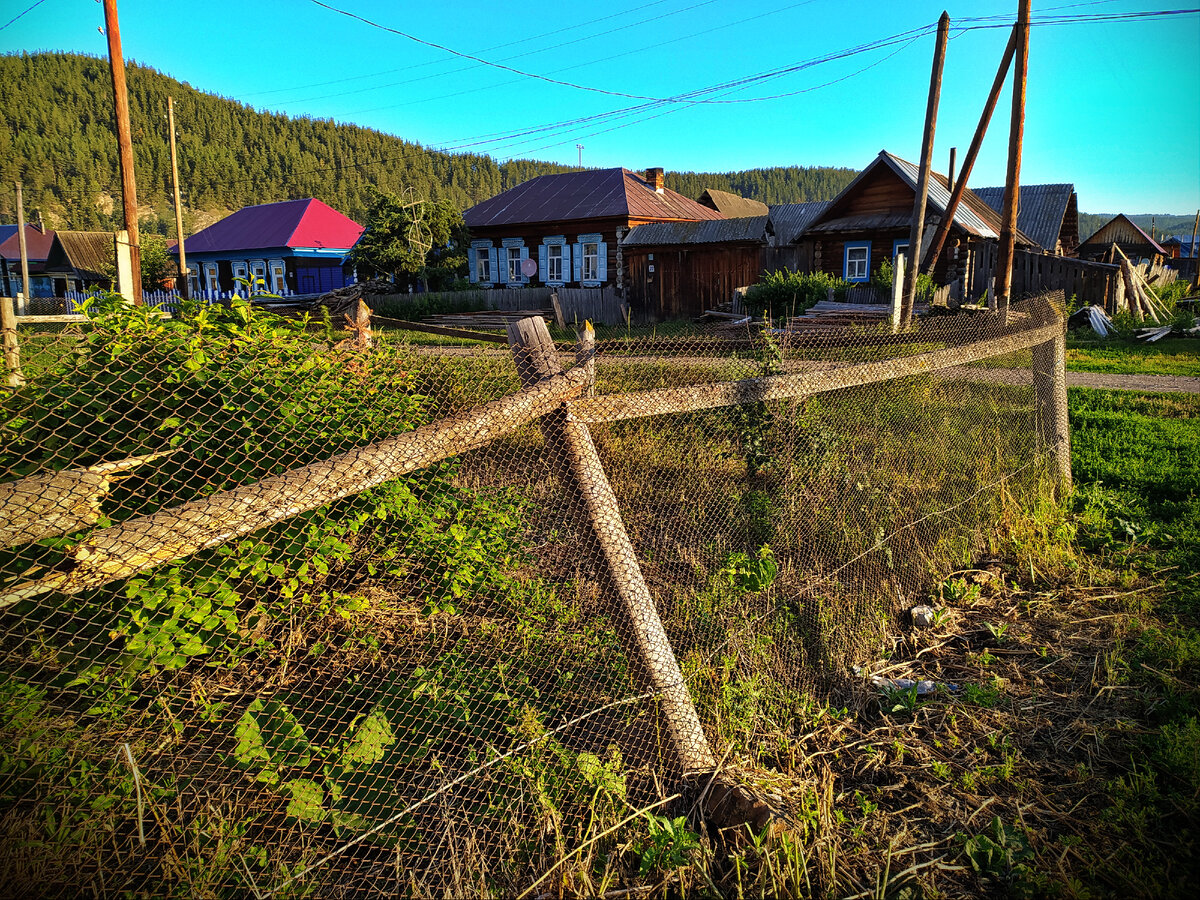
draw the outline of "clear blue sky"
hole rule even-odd
[[[513,5],[467,0],[404,2],[329,0],[330,4],[451,50],[576,86],[556,84],[464,59],[303,0],[119,0],[125,55],[193,85],[265,109],[357,123],[431,146],[575,163],[582,142],[584,165],[716,171],[791,164],[863,167],[882,147],[912,160],[918,158],[934,38],[931,33],[770,78],[701,95],[706,99],[751,100],[737,103],[655,103],[600,92],[664,99],[799,64],[931,25],[946,7],[952,20],[934,162],[943,172],[951,145],[965,153],[1007,37],[1006,28],[960,30],[1015,19],[1016,0],[958,0],[948,7],[923,0],[770,0],[619,0],[586,8],[581,4]],[[1032,28],[1022,181],[1076,183],[1081,211],[1193,213],[1200,204],[1200,15],[1167,18],[1050,25]],[[51,49],[104,55],[103,10],[98,0],[44,0],[0,33],[0,52]],[[1010,104],[1006,89],[971,182],[976,185],[1003,184]],[[1108,15],[1168,8],[1140,0],[1047,0],[1034,3],[1034,17]],[[0,0],[0,26],[35,0]],[[566,122],[575,124],[501,140],[495,137]]]

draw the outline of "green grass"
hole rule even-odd
[[[1117,339],[1086,341],[1072,338],[1068,341],[1067,368],[1071,371],[1119,374],[1200,376],[1200,340],[1182,337],[1168,337],[1152,344]]]

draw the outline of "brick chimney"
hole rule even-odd
[[[664,169],[661,167],[655,167],[646,169],[644,179],[655,192],[661,194],[664,190]]]

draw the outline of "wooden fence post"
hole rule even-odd
[[[618,595],[624,615],[624,627],[619,629],[631,662],[644,672],[662,705],[670,742],[685,776],[715,770],[716,763],[678,663],[647,586],[621,516],[619,506],[588,429],[564,409],[542,418],[542,427],[550,452],[561,455],[585,503],[592,529],[603,554],[605,567]],[[508,338],[523,386],[528,387],[562,372],[554,345],[543,319],[531,316],[508,325]]]
[[[1038,436],[1041,447],[1053,455],[1055,472],[1061,495],[1068,493],[1072,488],[1071,454],[1065,369],[1065,334],[1060,334],[1053,339],[1032,348],[1032,361],[1037,407]]]
[[[587,379],[583,394],[584,397],[595,397],[595,331],[590,320],[585,320],[583,327],[578,332],[578,344],[576,363],[585,368]]]
[[[21,387],[25,382],[20,363],[19,346],[12,298],[5,297],[0,299],[0,327],[3,333],[3,350],[7,372],[6,383],[8,387],[13,388]]]

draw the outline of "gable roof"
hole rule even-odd
[[[55,233],[51,228],[43,231],[26,222],[25,231],[28,257],[30,261],[43,261],[47,258]],[[0,256],[12,260],[20,260],[20,244],[17,225],[0,225]]]
[[[1053,252],[1056,248],[1071,198],[1075,191],[1074,184],[1020,184],[1018,196],[1018,227],[1043,249]],[[972,189],[974,193],[998,214],[1002,213],[1004,186]]]
[[[1107,245],[1114,243],[1144,243],[1151,246],[1155,251],[1164,255],[1168,255],[1161,245],[1124,214],[1118,214],[1111,219],[1085,240],[1081,242],[1081,246],[1095,242]],[[1115,233],[1096,241],[1103,233],[1110,230]]]
[[[185,239],[186,253],[244,252],[281,248],[307,248],[348,250],[362,234],[364,227],[316,198],[244,207]]]
[[[464,213],[464,221],[469,228],[618,217],[675,220],[708,220],[726,218],[722,214],[667,188],[659,194],[640,176],[621,167],[537,176],[472,207]]]
[[[814,220],[829,206],[829,201],[807,201],[809,202],[771,205],[769,216],[776,239],[777,247],[790,244],[797,240]]]
[[[768,205],[760,201],[742,197],[732,192],[709,188],[702,193],[697,202],[721,213],[725,216],[733,218],[738,217],[760,216],[768,213]]]
[[[59,231],[55,235],[47,257],[46,268],[47,272],[73,271],[79,277],[88,281],[108,281],[114,277],[116,266],[115,235],[111,232]]]
[[[1192,247],[1193,241],[1190,235],[1172,235],[1158,242],[1165,248],[1169,245],[1180,245],[1180,258],[1191,258],[1193,255]],[[1200,246],[1200,239],[1195,242]]]
[[[639,225],[631,229],[621,242],[622,246],[661,246],[740,242],[765,242],[768,219],[767,215],[731,218],[722,220],[658,222]]]
[[[998,240],[1002,225],[1000,215],[967,187],[954,214],[954,224],[974,236]],[[829,204],[827,209],[833,209],[879,166],[886,166],[915,193],[919,180],[919,169],[917,165],[881,149],[877,157],[841,192]],[[911,224],[912,213],[845,217],[840,219],[824,220],[824,211],[809,227],[829,231],[903,227]],[[946,176],[932,171],[927,196],[928,204],[936,212],[944,214],[950,200],[951,193]],[[1017,227],[1015,236],[1018,244],[1033,246],[1037,244]]]

